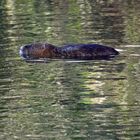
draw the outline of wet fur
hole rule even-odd
[[[114,48],[106,46],[95,44],[78,44],[66,45],[62,47],[57,47],[51,44],[45,43],[47,44],[35,43],[37,44],[33,44],[27,45],[22,47],[20,51],[20,55],[25,59],[35,59],[44,58],[61,59],[77,59],[81,60],[104,59],[108,58],[113,57],[119,54]]]

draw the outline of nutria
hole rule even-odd
[[[25,59],[36,59],[43,58],[60,59],[71,59],[88,60],[101,59],[105,59],[113,57],[119,54],[119,52],[114,49],[114,48],[102,45],[94,44],[78,44],[66,45],[62,47],[57,47],[51,44],[45,43],[34,43],[36,44],[32,44],[26,45],[21,47],[20,52],[21,57]]]

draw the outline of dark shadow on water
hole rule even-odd
[[[23,61],[27,62],[28,63],[48,63],[56,61],[62,61],[68,63],[83,63],[90,62],[99,61],[97,60],[101,61],[99,60],[111,61],[116,58],[114,57],[116,56],[113,56],[109,57],[104,57],[106,58],[102,57],[92,60],[88,59],[90,60],[86,60],[74,59],[53,59],[49,58],[41,59],[24,59]]]

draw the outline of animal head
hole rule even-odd
[[[44,58],[48,58],[52,56],[52,53],[55,47],[56,46],[54,46],[50,44],[44,43],[46,44],[39,43],[35,43],[37,44],[31,44],[23,46],[20,48],[20,56],[24,59],[33,59]]]

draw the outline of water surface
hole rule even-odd
[[[0,91],[0,140],[47,140],[107,140],[136,140],[140,139],[140,54],[140,2],[130,0],[122,1],[118,1],[84,0],[69,0],[65,1],[59,0],[44,0],[40,1],[36,0],[28,0],[24,1],[14,0],[1,0],[0,4]],[[97,43],[112,46],[120,51],[120,55],[114,59],[110,60],[97,60],[81,62],[60,60],[58,61],[50,61],[47,63],[27,63],[19,57],[19,49],[22,45],[35,42],[47,42],[60,46],[69,43]]]

